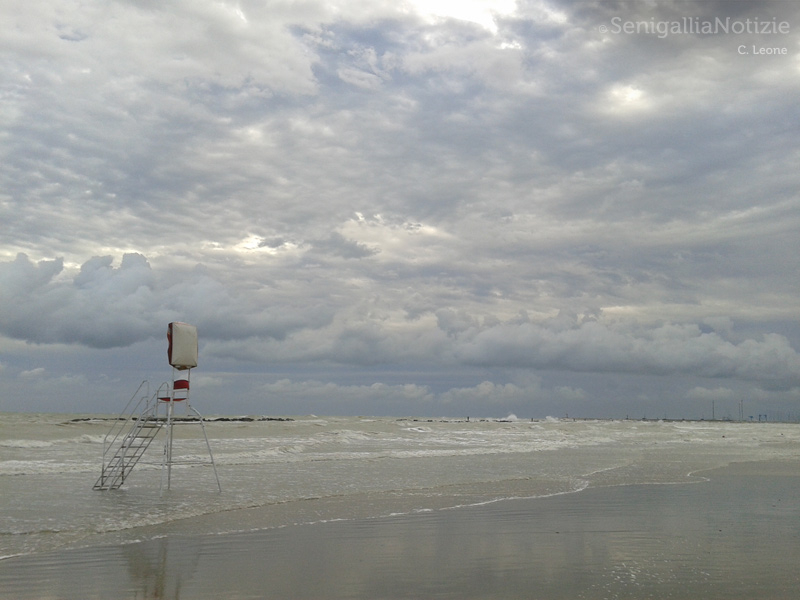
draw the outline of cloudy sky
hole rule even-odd
[[[198,326],[201,363],[192,375],[194,405],[206,413],[462,416],[712,417],[800,415],[800,101],[800,2],[568,2],[527,0],[89,1],[12,0],[3,3],[0,47],[0,411],[117,412],[144,378],[156,384],[172,376],[166,357],[166,324],[179,320]]]

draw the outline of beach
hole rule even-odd
[[[797,463],[740,463],[706,473],[707,480],[684,484],[601,487],[547,498],[508,500],[475,507],[465,507],[398,516],[289,526],[261,531],[219,535],[178,535],[118,546],[100,546],[0,561],[0,577],[4,598],[360,598],[648,598],[791,599],[800,585],[800,477]]]
[[[174,490],[158,496],[155,467],[135,484],[110,493],[74,489],[80,509],[63,499],[76,531],[57,521],[58,498],[27,510],[8,508],[11,516],[42,520],[37,530],[3,535],[4,540],[59,538],[0,560],[0,592],[3,598],[532,598],[793,598],[800,584],[800,462],[797,426],[720,423],[427,423],[351,419],[314,424],[218,425],[210,436],[218,448],[223,493],[213,493],[205,473],[181,473]],[[294,442],[309,441],[303,449],[250,461],[242,453],[255,439],[286,442],[290,431]],[[266,469],[273,477],[261,484],[278,496],[282,467],[297,485],[286,497],[253,502],[247,492],[258,480],[251,469]],[[41,472],[1,477],[4,504],[13,503],[15,481],[35,488],[51,477]],[[61,485],[92,487],[90,474],[80,468],[59,477]],[[80,520],[97,512],[94,531]],[[43,532],[47,521],[63,531]],[[169,513],[171,502],[186,514]],[[114,510],[120,522],[111,527]]]

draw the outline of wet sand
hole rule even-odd
[[[642,485],[591,488],[578,493],[535,499],[507,500],[486,505],[380,518],[329,522],[226,535],[172,535],[139,543],[61,551],[0,560],[0,597],[5,598],[255,598],[300,599],[502,598],[575,599],[582,598],[795,599],[800,581],[800,464],[795,461],[738,464],[704,473],[696,484]]]

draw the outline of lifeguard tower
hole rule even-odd
[[[125,481],[132,470],[161,431],[165,430],[161,470],[161,490],[170,489],[173,465],[211,464],[219,491],[222,491],[202,415],[191,405],[189,399],[191,370],[198,365],[198,340],[196,326],[174,321],[168,325],[168,359],[172,369],[172,383],[162,383],[151,397],[148,381],[142,382],[105,438],[101,474],[94,486],[96,490],[118,489]],[[175,425],[186,425],[199,424],[208,450],[209,461],[175,459],[173,452],[173,429]],[[176,407],[184,407],[184,416],[177,415]]]

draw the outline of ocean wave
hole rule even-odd
[[[53,446],[54,442],[50,441],[23,439],[8,439],[6,440],[0,440],[0,447],[9,448],[44,448]]]
[[[30,448],[47,448],[62,444],[102,444],[106,436],[102,435],[83,434],[79,436],[71,438],[60,438],[51,440],[31,439],[10,439],[0,440],[0,447],[7,448],[17,448],[21,449]]]

